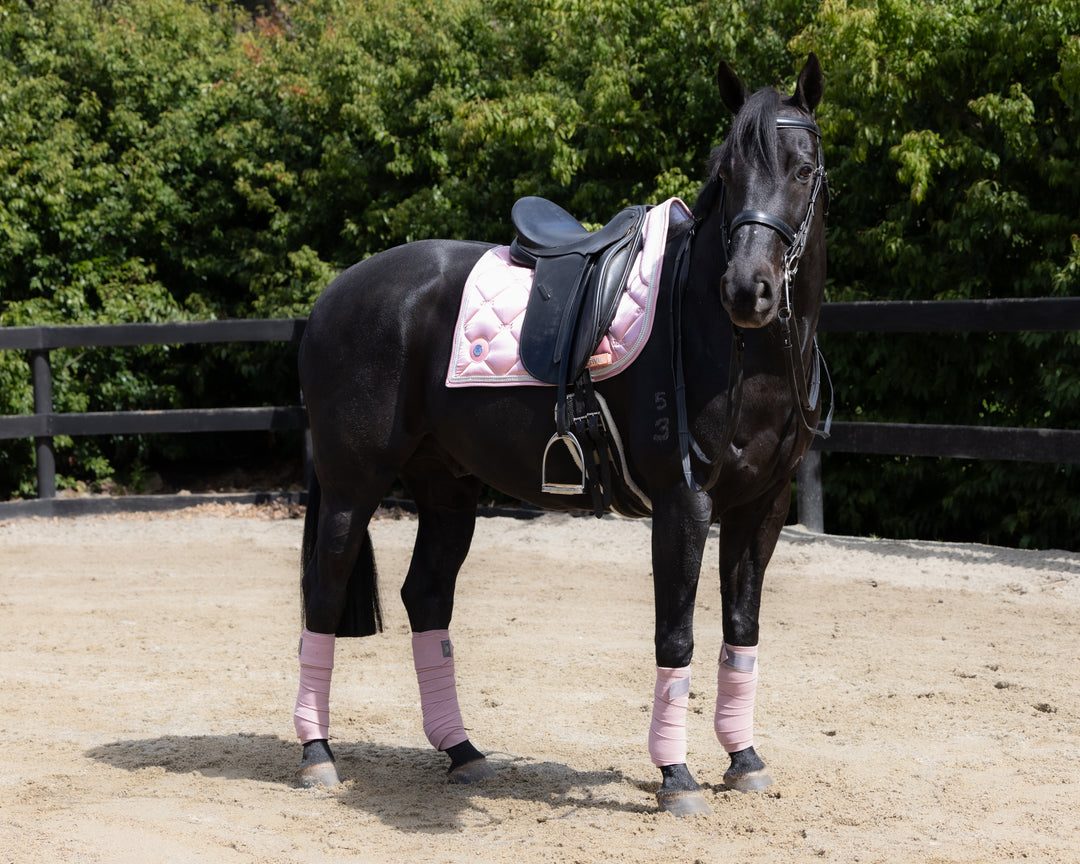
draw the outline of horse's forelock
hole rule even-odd
[[[774,174],[779,170],[777,120],[781,94],[774,88],[764,88],[749,97],[735,116],[731,130],[724,142],[714,148],[708,160],[707,181],[700,191],[693,210],[695,216],[701,218],[716,205],[722,183],[721,172],[725,165],[731,166],[739,162],[757,162]]]
[[[723,144],[714,152],[710,166],[710,177],[715,177],[721,165],[726,162],[730,164],[736,161],[761,161],[770,172],[776,172],[778,164],[777,150],[778,142],[776,122],[780,100],[780,93],[775,88],[764,88],[748,98],[735,117],[731,131]]]

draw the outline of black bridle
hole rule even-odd
[[[784,347],[788,357],[787,368],[790,387],[801,424],[816,436],[829,437],[834,407],[831,380],[815,335],[812,346],[813,364],[809,386],[803,361],[803,348],[791,302],[791,290],[813,221],[818,198],[824,192],[824,216],[828,215],[830,194],[823,160],[820,129],[811,119],[778,117],[776,121],[777,130],[800,129],[810,133],[816,138],[816,161],[810,198],[805,216],[798,228],[794,229],[783,220],[764,211],[744,210],[726,223],[725,186],[721,185],[719,211],[724,221],[721,231],[726,266],[730,256],[731,237],[738,228],[748,224],[759,224],[778,232],[787,246],[783,261],[783,300],[776,314]],[[691,490],[708,492],[718,481],[727,452],[733,439],[741,406],[744,341],[741,328],[734,325],[731,358],[729,365],[728,403],[724,438],[715,459],[708,459],[690,433],[686,411],[681,336],[681,296],[689,275],[689,253],[697,223],[688,231],[676,259],[676,283],[674,287],[676,404],[681,456],[685,478]],[[830,386],[830,407],[822,429],[809,422],[808,416],[818,409],[822,368]],[[690,451],[709,468],[709,478],[702,487],[696,483],[690,461]]]

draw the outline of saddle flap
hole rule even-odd
[[[538,260],[522,326],[520,344],[521,365],[534,377],[546,383],[555,384],[566,374],[566,366],[563,362],[570,333],[576,327],[583,299],[587,273],[583,266],[586,260],[577,255]]]
[[[520,353],[523,366],[534,377],[547,383],[570,383],[578,377],[610,325],[639,247],[647,207],[639,206],[622,211],[619,215],[629,223],[615,238],[593,253],[585,254],[576,251],[555,255],[542,254],[536,261],[534,279],[521,330]]]
[[[596,273],[591,282],[591,288],[586,297],[581,312],[572,357],[580,360],[580,366],[574,374],[579,374],[610,326],[615,314],[619,300],[629,280],[632,265],[640,247],[637,236],[631,234],[626,241],[615,246],[599,260]]]

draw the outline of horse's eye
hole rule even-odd
[[[814,169],[808,165],[802,165],[797,172],[797,178],[802,182],[808,182],[813,175]]]

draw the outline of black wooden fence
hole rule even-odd
[[[50,353],[53,349],[80,347],[112,347],[249,342],[299,342],[306,318],[131,324],[0,328],[0,350],[24,350],[29,352],[34,398],[34,415],[0,416],[0,439],[35,438],[38,499],[0,503],[0,516],[63,515],[91,512],[180,508],[207,501],[257,501],[271,496],[266,493],[201,496],[127,496],[111,498],[56,498],[54,436],[296,430],[306,428],[306,411],[299,405],[260,407],[71,413],[53,413]]]
[[[117,499],[57,499],[53,436],[250,431],[306,428],[306,416],[301,406],[78,413],[53,413],[50,351],[61,348],[236,342],[299,342],[306,319],[278,319],[146,324],[0,328],[0,350],[28,350],[34,387],[34,414],[0,417],[0,439],[34,438],[37,456],[38,500],[0,503],[0,517],[23,515],[59,515],[105,509],[135,510],[180,507],[205,499],[192,496],[133,496]],[[824,531],[820,451],[1065,463],[1080,463],[1080,430],[1038,429],[853,422],[835,422],[831,438],[818,441],[799,469],[797,506],[800,522],[816,532]],[[834,303],[823,306],[820,332],[928,333],[1010,331],[1080,331],[1080,298]],[[232,500],[253,500],[259,496],[244,496],[223,496]]]
[[[820,451],[890,455],[1064,463],[1080,463],[1080,430],[885,423],[881,422],[835,422],[829,440],[818,439],[800,467],[797,477],[797,504],[799,520],[813,532],[824,532]],[[833,303],[823,305],[819,332],[928,333],[1051,331],[1080,331],[1080,297],[1063,298],[936,301],[896,301]]]

